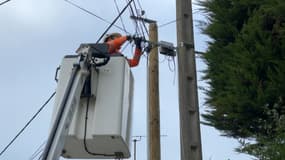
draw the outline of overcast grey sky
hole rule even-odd
[[[80,43],[95,43],[106,28],[108,24],[70,5],[62,0],[12,0],[0,7],[0,71],[1,75],[0,84],[0,121],[1,125],[0,140],[0,150],[2,150],[55,90],[57,84],[54,80],[55,70],[60,63],[64,55],[74,54]],[[180,159],[178,104],[178,90],[177,71],[172,73],[171,69],[175,64],[166,60],[164,56],[160,56],[160,97],[161,119],[161,135],[168,135],[161,138],[161,154],[162,160],[176,160]],[[37,148],[47,139],[53,105],[53,100],[49,104],[35,120],[15,142],[0,158],[2,160],[28,160]],[[203,160],[250,160],[249,156],[235,153],[233,149],[239,145],[236,140],[218,136],[222,133],[210,127],[201,125]],[[142,58],[140,65],[132,69],[135,80],[135,88],[132,136],[146,136],[146,58]],[[139,0],[149,19],[156,19],[159,25],[176,19],[175,13],[175,0]],[[72,1],[106,19],[112,21],[117,14],[113,0],[75,0]],[[159,39],[176,44],[176,23],[159,28]],[[201,51],[205,51],[208,38],[200,33],[199,29],[195,26],[195,49]],[[146,160],[146,141],[144,137],[137,145],[137,160]],[[123,19],[128,31],[134,34],[134,26],[129,17],[129,10],[123,14]],[[200,113],[205,110],[204,102],[205,96],[199,92]],[[201,60],[197,58],[197,70],[202,71],[206,66]],[[121,9],[127,4],[125,0],[117,0]],[[196,11],[194,15],[195,20],[204,18]],[[130,47],[125,51],[125,55],[130,57],[132,53]],[[198,86],[205,86],[205,82],[199,81]],[[122,32],[116,28],[112,28],[111,31]],[[121,25],[119,20],[116,25]],[[202,76],[200,71],[197,76]]]

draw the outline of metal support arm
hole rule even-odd
[[[71,122],[74,112],[75,108],[79,103],[82,90],[85,82],[89,74],[90,74],[88,70],[86,62],[86,58],[82,59],[82,56],[79,56],[79,62],[78,64],[74,64],[70,78],[66,89],[63,97],[60,104],[58,113],[57,114],[54,122],[43,154],[42,159],[43,160],[58,160],[60,156],[64,146],[65,140],[65,138],[68,133]]]

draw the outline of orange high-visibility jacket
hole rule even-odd
[[[107,42],[105,43],[107,43],[109,47],[108,52],[111,54],[120,54],[120,51],[119,51],[121,47],[124,43],[126,40],[127,42],[127,36],[123,36],[116,38]],[[128,62],[130,66],[130,67],[134,67],[138,65],[140,60],[140,55],[141,57],[142,53],[140,49],[136,48],[134,54],[133,58],[132,59],[128,59],[127,57]]]

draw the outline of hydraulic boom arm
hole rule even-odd
[[[42,159],[45,160],[55,160],[59,159],[60,156],[64,146],[65,140],[66,135],[68,134],[69,128],[74,112],[75,108],[78,104],[79,103],[82,90],[85,83],[85,81],[90,73],[89,72],[87,66],[86,57],[84,60],[80,55],[78,64],[74,64],[70,78],[66,89],[63,97],[60,104],[59,111],[57,114],[54,122],[44,151]]]

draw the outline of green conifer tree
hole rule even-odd
[[[207,52],[203,56],[208,67],[205,71],[205,75],[204,79],[208,81],[210,87],[207,91],[208,99],[207,97],[208,112],[203,115],[206,124],[213,126],[219,130],[225,135],[239,139],[247,139],[252,138],[256,140],[255,144],[245,144],[240,147],[239,151],[253,155],[261,159],[268,159],[273,158],[272,155],[284,155],[285,138],[283,133],[285,130],[285,125],[279,125],[285,114],[285,13],[285,0],[206,0],[199,2],[207,16],[208,24],[203,30],[211,39]],[[275,141],[272,144],[271,140]]]

